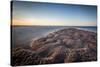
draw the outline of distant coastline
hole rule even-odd
[[[38,27],[48,27],[48,26],[52,27],[56,26],[54,27],[98,27],[96,26],[61,26],[63,25],[59,26],[53,25],[55,26],[47,25],[10,25],[13,27],[22,27],[20,26],[26,27],[30,26],[31,28],[31,26]]]

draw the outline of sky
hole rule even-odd
[[[47,3],[33,2],[17,1],[13,1],[12,4],[12,25],[34,25],[49,26],[96,26],[97,24],[97,7],[92,5],[91,6],[87,5],[81,5],[67,4],[63,4],[51,3]]]

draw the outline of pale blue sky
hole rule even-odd
[[[96,26],[97,22],[97,7],[92,5],[93,6],[85,5],[80,5],[64,4],[59,4],[55,3],[57,4],[45,3],[33,2],[17,1],[13,1],[13,24],[16,25],[50,25],[54,26],[52,25],[63,26]]]

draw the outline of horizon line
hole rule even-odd
[[[10,25],[13,26],[68,26],[66,25]],[[97,25],[95,26],[89,26],[92,27],[97,27]],[[84,26],[82,27],[86,27],[88,26]],[[76,26],[76,25],[75,24],[75,26]],[[74,26],[73,25],[73,27],[74,27]]]

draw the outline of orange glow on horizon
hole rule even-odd
[[[33,25],[33,23],[29,21],[25,20],[14,20],[13,18],[12,23],[12,25]]]
[[[77,26],[86,26],[90,25],[91,26],[96,25],[96,23],[92,23],[91,25],[90,21],[88,24],[88,22],[86,23],[85,21],[85,23],[81,21],[73,20],[75,21],[71,20],[66,20],[62,21],[58,20],[60,21],[56,20],[42,19],[12,19],[12,25],[21,25],[30,26],[34,25],[45,26],[75,26],[77,23]]]

